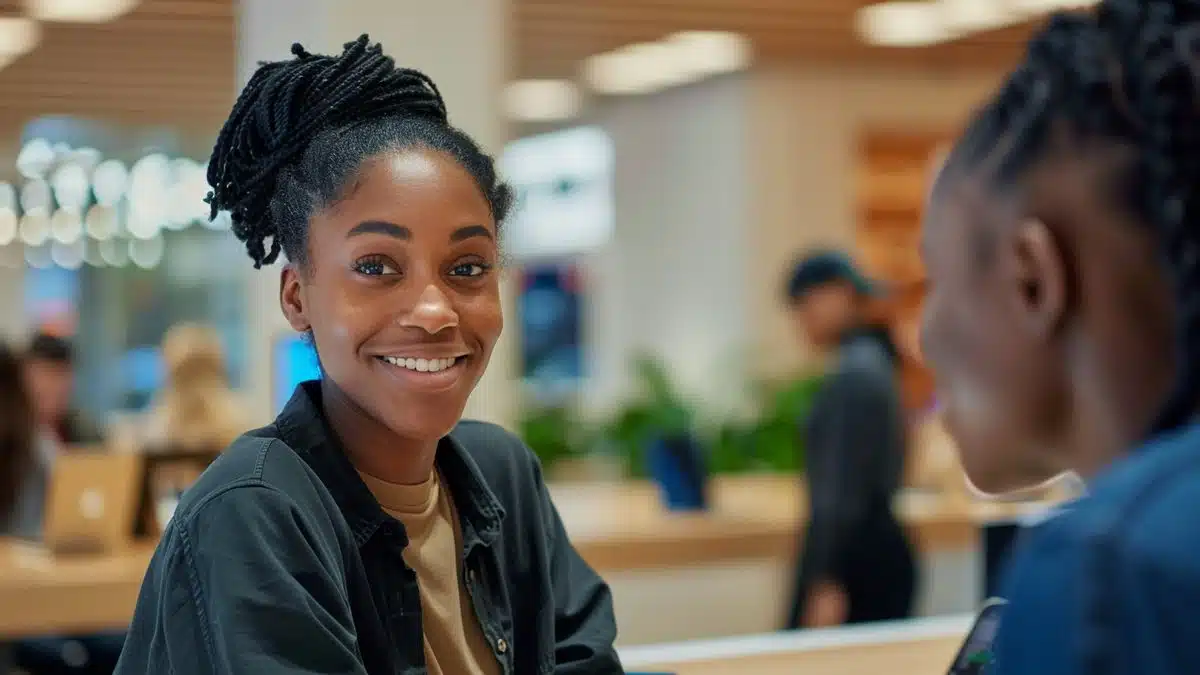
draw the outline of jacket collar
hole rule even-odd
[[[282,440],[303,459],[324,483],[350,526],[358,546],[363,546],[390,517],[384,512],[355,469],[328,423],[323,410],[319,381],[308,381],[297,387],[292,397],[275,421]],[[470,453],[452,433],[440,442],[436,459],[437,465],[454,500],[461,524],[464,544],[467,549],[477,544],[489,545],[498,537],[505,512]]]

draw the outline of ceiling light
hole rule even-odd
[[[18,217],[13,209],[6,207],[0,207],[0,247],[8,246],[16,239],[18,232]]]
[[[504,105],[509,118],[526,122],[548,122],[569,119],[578,115],[582,104],[582,98],[577,86],[572,82],[565,80],[524,80],[510,83],[504,91]]]
[[[666,43],[672,46],[680,55],[680,61],[686,64],[694,74],[695,79],[708,76],[740,71],[749,66],[752,54],[750,42],[746,37],[735,33],[712,31],[687,31],[673,34],[666,39]]]
[[[1029,18],[1023,13],[1015,10],[1007,3],[999,3],[992,0],[941,0],[939,4],[943,16],[942,20],[947,28],[956,33],[975,32],[993,30],[1017,24]]]
[[[691,66],[687,61],[689,54],[678,49],[674,45],[662,42],[650,42],[630,45],[609,53],[593,57],[585,63],[585,76],[596,91],[607,94],[647,94],[694,80]]]
[[[955,35],[945,24],[945,18],[941,8],[934,2],[899,1],[882,3],[862,8],[856,15],[856,28],[861,37],[870,44],[878,46],[899,47],[928,46],[953,39]]]
[[[44,21],[88,23],[100,23],[112,21],[131,11],[139,4],[140,0],[26,0],[25,4],[27,13],[36,19]]]
[[[1025,12],[1042,14],[1064,10],[1088,8],[1099,4],[1099,0],[1009,0],[1008,4],[1015,10]]]
[[[23,17],[0,17],[0,55],[7,57],[16,57],[32,51],[41,40],[41,28],[36,21]]]
[[[38,179],[44,177],[53,165],[55,160],[55,154],[50,143],[43,139],[35,138],[24,145],[16,157],[16,169],[25,177],[31,179]]]

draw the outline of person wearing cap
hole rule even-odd
[[[866,319],[866,304],[883,290],[863,275],[846,255],[833,251],[816,251],[796,262],[788,279],[785,298],[800,334],[811,346],[832,356],[830,369],[816,396],[806,420],[799,420],[806,453],[806,470],[810,507],[785,628],[815,627],[906,618],[911,614],[916,584],[916,568],[912,548],[891,507],[902,480],[906,438],[897,372],[898,353],[886,330]]]

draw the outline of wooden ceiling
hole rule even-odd
[[[910,65],[936,67],[1003,67],[1014,62],[1029,34],[1030,26],[991,32],[949,44],[920,49],[874,48],[865,45],[854,32],[854,17],[858,9],[873,3],[868,0],[514,0],[518,71],[521,76],[562,77],[577,75],[580,62],[586,57],[632,43],[654,40],[680,30],[714,30],[738,32],[751,38],[757,62],[818,62],[848,64]]]
[[[235,0],[144,0],[134,12],[112,23],[99,25],[46,24],[39,48],[0,71],[0,128],[6,131],[0,154],[11,148],[9,140],[25,121],[43,115],[73,115],[131,126],[169,126],[189,136],[210,140],[232,103],[235,71]],[[752,40],[759,62],[817,61],[843,63],[969,67],[1006,65],[1014,60],[1028,28],[1007,30],[929,49],[874,49],[864,46],[853,33],[853,14],[866,0],[515,0],[516,73],[522,77],[555,77],[576,75],[583,58],[630,43],[655,39],[679,30],[725,30],[743,33]],[[0,0],[0,15],[20,13],[18,0]]]
[[[210,139],[232,103],[235,69],[234,0],[144,0],[138,8],[116,22],[95,25],[53,23],[43,24],[41,45],[0,72],[0,113],[5,133],[17,123],[44,115],[79,116],[122,125],[168,126],[189,132],[204,129]],[[5,0],[4,14],[17,14],[21,3]]]

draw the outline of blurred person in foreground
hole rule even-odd
[[[245,408],[229,384],[225,355],[217,332],[210,327],[198,324],[182,323],[172,327],[163,339],[162,350],[167,379],[150,413],[144,443],[149,451],[219,453],[248,428]]]
[[[72,408],[75,379],[74,353],[71,344],[63,338],[45,333],[38,333],[31,340],[25,355],[25,361],[30,391],[34,401],[40,425],[46,430],[59,445],[87,444],[100,442],[103,437],[98,427],[78,411]]]
[[[906,618],[911,614],[916,583],[916,567],[911,546],[892,509],[892,500],[902,483],[906,438],[897,371],[898,353],[885,328],[872,325],[866,316],[867,303],[878,288],[863,276],[843,253],[819,250],[797,262],[787,283],[787,299],[801,335],[810,345],[833,355],[833,363],[817,394],[807,420],[803,420],[810,519],[803,537],[786,628],[815,627]]]
[[[27,385],[28,368],[13,351],[0,344],[0,538],[11,537],[36,542],[41,539],[50,474],[55,453],[55,441],[39,428],[34,401]],[[13,667],[31,675],[106,675],[112,672],[123,645],[123,633],[69,637],[49,637],[25,639],[9,645],[0,645],[0,674]]]
[[[286,254],[278,299],[290,326],[312,339],[322,368],[322,379],[301,384],[274,423],[237,439],[184,495],[163,535],[142,587],[119,672],[123,675],[194,675],[223,673],[376,675],[388,673],[609,675],[623,672],[613,645],[617,633],[609,589],[573,548],[546,488],[537,459],[525,444],[496,425],[459,420],[503,329],[498,244],[513,192],[496,175],[493,159],[451,122],[434,82],[418,71],[400,68],[364,35],[335,56],[312,54],[295,44],[292,59],[262,64],[241,93],[218,138],[209,167],[213,213],[226,209],[256,268]]]
[[[1024,59],[993,98],[977,112],[940,171],[927,212],[922,247],[931,285],[922,326],[923,353],[935,372],[939,399],[971,482],[985,493],[1005,493],[1035,486],[1069,470],[1087,481],[1087,494],[1028,532],[1011,563],[1004,586],[1008,603],[996,639],[990,675],[1175,674],[1200,672],[1200,432],[1200,211],[1200,2],[1178,0],[1107,0],[1093,13],[1057,14],[1033,36]]]

